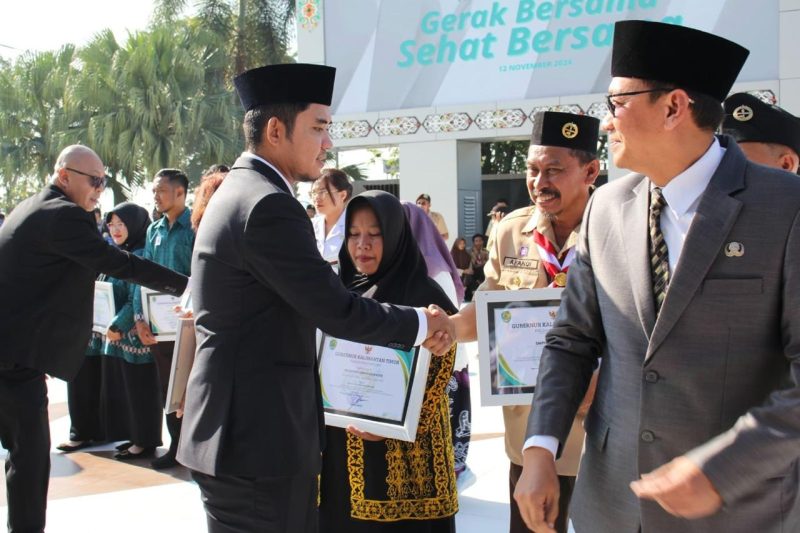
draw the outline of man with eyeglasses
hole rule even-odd
[[[720,37],[689,28],[653,22],[623,21],[615,25],[609,112],[603,123],[615,165],[635,172],[598,189],[589,201],[558,317],[546,340],[527,435],[536,439],[523,452],[524,468],[515,495],[527,524],[538,533],[553,532],[559,495],[554,458],[561,454],[572,421],[600,358],[596,396],[585,421],[586,442],[570,511],[576,532],[709,533],[776,533],[796,530],[800,519],[797,466],[800,453],[800,183],[792,174],[749,163],[732,137],[714,134],[723,119],[722,105],[749,53],[746,49]]]
[[[76,375],[81,365],[92,327],[93,288],[96,275],[100,272],[171,294],[181,294],[187,283],[187,277],[108,245],[98,233],[92,213],[107,182],[102,162],[95,152],[84,146],[74,145],[64,149],[58,157],[50,185],[17,206],[0,230],[0,294],[5,302],[15,302],[0,309],[0,442],[9,452],[6,461],[6,477],[9,531],[44,532],[50,461],[50,442],[45,373],[68,381]]]

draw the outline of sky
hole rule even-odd
[[[72,0],[65,2],[54,0],[0,0],[0,56],[8,59],[12,59],[26,50],[35,50],[40,51],[57,49],[64,44],[69,43],[80,45],[86,44],[98,32],[106,28],[111,28],[119,41],[124,41],[128,32],[145,29],[149,22],[153,4],[152,0]]]

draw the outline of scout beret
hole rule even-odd
[[[637,78],[662,82],[684,89],[696,91],[722,102],[729,92],[749,54],[747,49],[727,39],[695,29],[664,23],[636,20],[616,22],[615,26],[612,55],[611,73],[613,77]]]
[[[297,64],[279,64],[260,67],[246,71],[234,78],[234,84],[244,110],[247,111],[259,105],[282,103],[315,103],[328,106],[331,104],[335,77],[335,68],[322,65],[295,63]]]
[[[570,113],[550,111],[540,111],[534,115],[531,139],[531,145],[563,147],[585,151],[591,153],[596,153],[598,141],[600,121],[594,117]]]

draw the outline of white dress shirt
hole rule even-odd
[[[715,136],[712,144],[702,157],[683,172],[673,178],[666,186],[662,187],[662,192],[667,204],[662,211],[660,218],[660,225],[667,247],[671,279],[673,277],[681,255],[686,237],[689,231],[702,195],[725,154],[725,150]],[[524,442],[523,450],[535,446],[547,449],[556,457],[559,444],[558,438],[552,436],[534,435]]]
[[[312,222],[314,229],[317,246],[321,256],[327,261],[333,265],[338,264],[340,250],[345,240],[345,221],[346,209],[345,209],[329,232],[325,235],[325,216],[320,214],[313,217]],[[338,272],[338,268],[333,269]]]

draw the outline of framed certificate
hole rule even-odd
[[[99,333],[104,334],[116,315],[116,310],[115,301],[112,284],[108,282],[96,281],[95,285],[93,319],[93,326],[92,331]]]
[[[178,324],[178,315],[174,312],[173,308],[180,304],[180,298],[175,296],[161,293],[142,287],[141,292],[142,304],[144,317],[157,341],[175,341]]]
[[[530,405],[538,376],[540,358],[545,344],[545,336],[552,327],[560,304],[562,289],[547,289],[480,291],[475,294],[478,333],[481,401],[484,406],[503,405]]]
[[[415,441],[419,417],[425,390],[431,354],[423,348],[416,347],[409,351],[357,343],[332,337],[323,332],[318,353],[320,381],[326,424],[342,428],[352,425],[363,431],[384,437],[408,441]]]
[[[165,413],[173,413],[182,407],[184,397],[191,369],[194,361],[196,349],[195,327],[193,318],[179,318],[176,338],[174,346]]]

